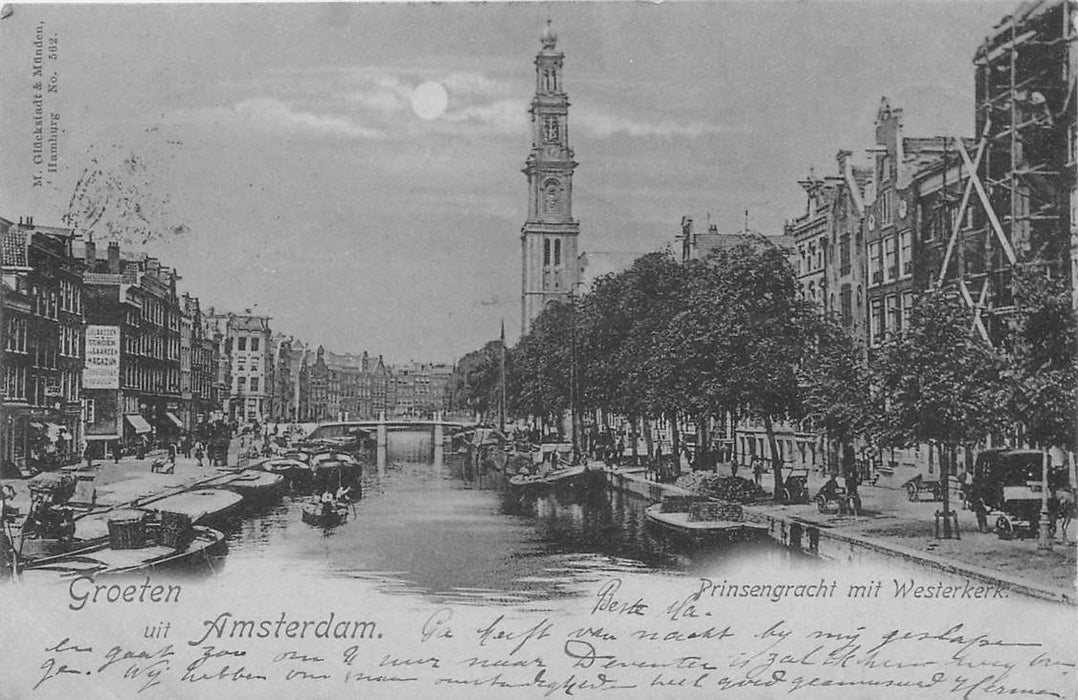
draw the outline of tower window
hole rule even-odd
[[[543,256],[543,262],[544,266],[549,266],[551,257],[551,243],[549,239],[544,239],[543,249],[544,247]]]
[[[554,242],[554,265],[561,265],[561,240],[557,238]]]

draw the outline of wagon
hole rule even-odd
[[[930,494],[931,500],[936,501],[942,500],[942,483],[939,481],[926,481],[922,474],[918,475],[907,481],[903,486],[907,493],[908,501],[915,502],[922,500],[922,494]]]

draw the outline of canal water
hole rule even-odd
[[[646,524],[643,511],[650,503],[641,497],[603,487],[563,489],[525,500],[510,492],[502,477],[488,472],[481,481],[467,481],[452,461],[440,466],[426,460],[423,446],[393,451],[410,458],[391,461],[382,477],[368,470],[363,495],[346,523],[329,531],[303,523],[299,515],[305,498],[288,496],[278,503],[238,520],[228,532],[229,554],[220,578],[250,574],[259,562],[272,561],[276,567],[313,575],[367,580],[383,591],[447,602],[516,604],[576,596],[594,588],[594,583],[612,576],[658,572],[687,576],[708,575],[742,557],[780,559],[788,555],[768,540],[723,548],[697,549],[670,539]]]

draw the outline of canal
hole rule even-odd
[[[313,576],[363,579],[384,591],[440,601],[513,604],[553,600],[581,595],[601,579],[628,574],[664,573],[676,576],[710,575],[742,557],[778,560],[789,555],[768,540],[730,547],[700,550],[670,539],[646,525],[643,512],[650,503],[639,496],[602,487],[561,490],[524,500],[511,493],[500,476],[489,473],[480,481],[466,481],[452,460],[439,466],[426,460],[423,447],[404,445],[393,452],[406,458],[392,460],[382,477],[370,472],[365,478],[364,495],[345,524],[327,531],[301,522],[302,496],[289,496],[259,512],[248,513],[229,530],[229,555],[220,576],[226,585],[231,577],[248,576],[268,565]]]

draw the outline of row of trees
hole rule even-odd
[[[857,437],[881,448],[929,444],[952,456],[959,446],[972,447],[989,435],[1021,433],[1022,440],[1034,446],[1074,446],[1078,408],[1078,371],[1075,366],[1076,319],[1066,284],[1035,264],[1014,271],[1015,311],[991,325],[995,344],[986,343],[971,323],[973,314],[957,293],[943,289],[923,292],[904,332],[868,353],[839,322],[799,296],[797,279],[785,251],[760,237],[702,260],[679,264],[668,251],[641,256],[628,270],[598,279],[590,291],[565,304],[550,306],[507,356],[509,414],[557,420],[572,409],[598,416],[621,415],[642,426],[651,453],[650,419],[664,418],[674,426],[674,452],[679,451],[677,425],[692,420],[707,446],[707,430],[713,419],[762,421],[773,455],[777,455],[775,421],[804,422],[827,434],[833,444],[850,445]],[[499,409],[501,342],[495,341],[463,359],[458,367],[457,392],[462,406],[483,412]],[[781,461],[776,457],[772,466],[776,494],[781,493]]]

